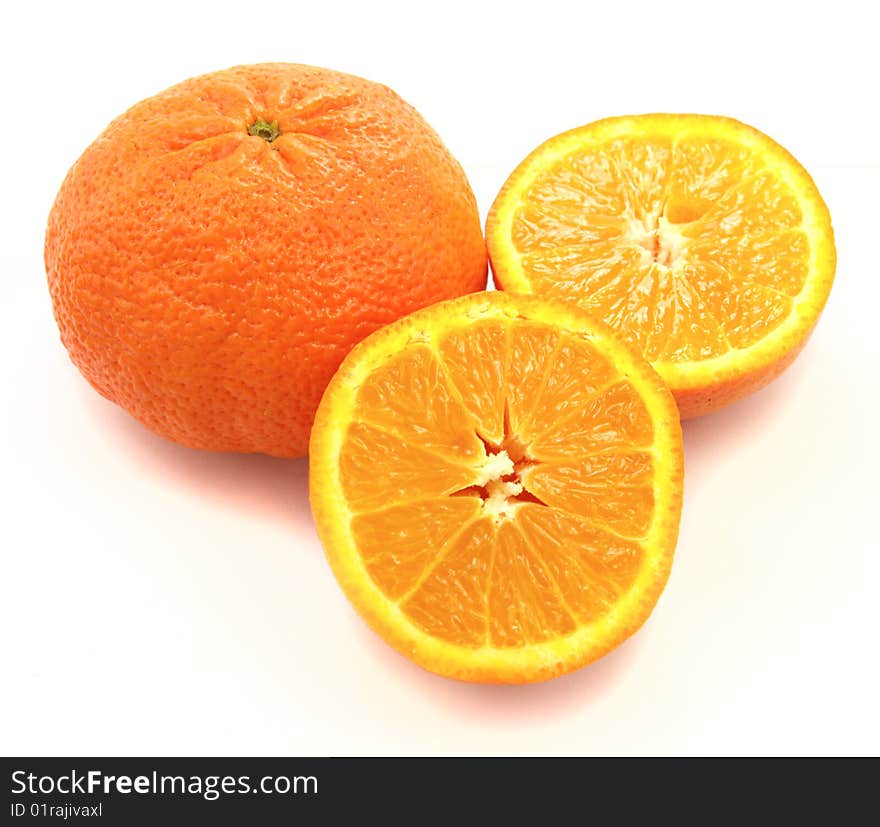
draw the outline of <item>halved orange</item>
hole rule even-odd
[[[533,151],[511,175],[494,202],[487,221],[487,239],[496,285],[507,291],[570,300],[607,323],[653,364],[675,395],[683,418],[707,413],[764,386],[790,364],[805,343],[827,299],[834,278],[835,250],[829,212],[810,176],[788,152],[764,134],[732,119],[713,116],[660,114],[605,119],[554,137]]]
[[[386,641],[426,669],[449,677],[482,682],[530,682],[566,673],[605,654],[638,629],[650,613],[669,575],[680,517],[682,478],[681,429],[673,397],[649,365],[617,340],[609,330],[574,307],[496,292],[473,294],[421,310],[369,336],[349,354],[325,392],[312,431],[310,449],[310,496],[317,529],[336,577],[355,608]]]

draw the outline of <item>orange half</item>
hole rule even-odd
[[[506,291],[569,300],[609,324],[619,336],[647,358],[672,389],[684,418],[710,412],[766,385],[790,363],[804,345],[828,297],[835,271],[835,251],[829,211],[810,176],[786,150],[757,130],[729,118],[696,115],[647,115],[607,119],[558,135],[537,148],[514,171],[495,200],[487,220],[487,241],[496,284]]]
[[[480,682],[531,682],[569,672],[605,654],[638,629],[652,611],[670,571],[680,516],[682,479],[681,429],[674,400],[658,375],[603,326],[571,306],[494,292],[473,294],[421,310],[369,336],[348,355],[323,396],[310,439],[310,497],[317,528],[336,578],[359,613],[390,644],[424,668],[449,677]]]

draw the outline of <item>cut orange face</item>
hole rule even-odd
[[[425,668],[448,677],[481,682],[533,682],[571,671],[607,653],[640,627],[652,610],[668,577],[678,530],[682,482],[681,430],[674,400],[657,374],[604,327],[572,306],[494,292],[473,294],[421,310],[371,335],[351,352],[326,390],[312,431],[310,449],[310,495],[317,528],[335,575],[354,607],[387,642]]]
[[[728,118],[695,115],[647,115],[603,120],[552,138],[527,157],[511,175],[492,206],[487,223],[487,239],[496,285],[507,291],[568,300],[608,323],[620,337],[644,355],[670,386],[684,418],[707,413],[764,386],[790,364],[805,343],[829,295],[835,270],[835,250],[829,213],[810,176],[788,152],[759,131]]]

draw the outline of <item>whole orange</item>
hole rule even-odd
[[[69,171],[51,210],[44,256],[55,315],[70,357],[93,386],[154,431],[177,442],[199,448],[294,456],[305,455],[314,414],[325,386],[350,347],[376,329],[422,306],[486,287],[487,261],[475,199],[461,168],[420,114],[387,87],[339,72],[294,64],[240,66],[190,79],[140,103],[112,122]]]

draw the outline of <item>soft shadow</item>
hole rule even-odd
[[[686,457],[685,476],[695,463],[712,462],[718,455],[732,451],[752,438],[756,432],[770,425],[788,405],[794,404],[796,386],[802,381],[809,357],[802,353],[800,358],[765,388],[719,411],[701,417],[682,421]]]
[[[85,387],[82,398],[107,439],[121,444],[127,462],[138,463],[158,476],[163,476],[236,509],[242,509],[285,524],[311,522],[308,495],[308,459],[281,459],[264,456],[200,451],[177,445],[153,434],[126,413]],[[541,683],[528,685],[488,685],[464,683],[433,675],[400,655],[360,623],[361,645],[365,648],[388,677],[475,722],[542,719],[563,714],[611,693],[634,666],[643,638],[641,632],[598,661],[570,674]],[[721,411],[683,423],[687,466],[711,465],[718,455],[734,451],[758,430],[768,426],[787,404],[793,404],[795,386],[802,380],[807,357],[803,356],[766,388]]]
[[[137,464],[154,476],[169,477],[173,482],[230,507],[286,524],[311,522],[308,494],[308,458],[283,459],[257,454],[241,454],[205,451],[182,446],[155,435],[124,411],[86,388],[83,392],[84,403],[88,405],[99,429],[107,440],[120,443],[125,462]]]
[[[435,675],[416,665],[384,643],[376,634],[361,624],[362,646],[367,649],[388,678],[396,684],[407,684],[416,693],[452,709],[475,722],[515,720],[545,719],[550,715],[560,715],[613,691],[620,678],[631,668],[641,645],[638,633],[605,657],[572,673],[540,683],[519,685],[499,685],[466,683]]]

